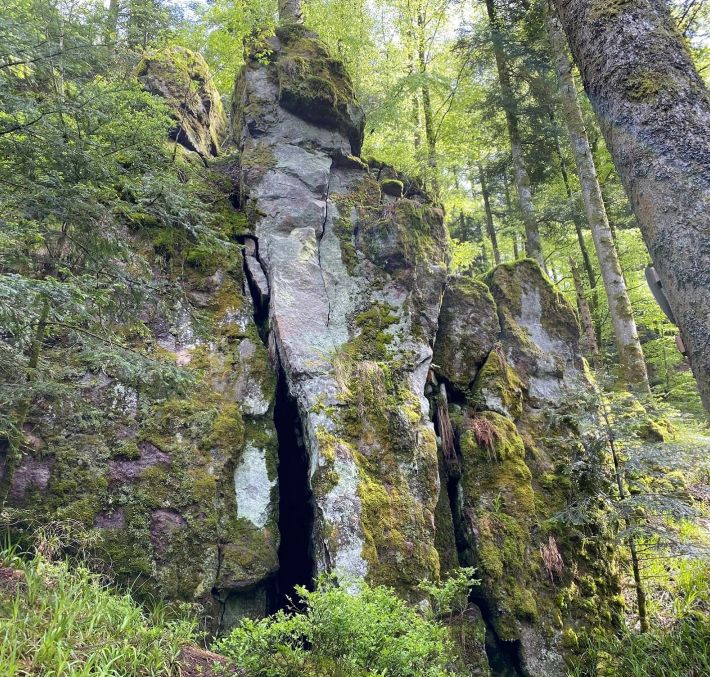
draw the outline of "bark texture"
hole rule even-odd
[[[681,331],[705,407],[710,412],[710,100],[702,82],[662,0],[556,0],[556,6],[606,141],[639,222],[642,233]]]
[[[482,195],[484,203],[486,220],[486,229],[491,243],[496,266],[501,263],[501,259],[497,239],[497,235],[493,219],[492,210],[490,204],[490,196],[486,179],[483,167],[479,164],[478,166],[479,180],[481,187]]]
[[[585,127],[572,72],[572,66],[567,55],[564,35],[556,17],[548,13],[548,27],[558,81],[563,114],[569,136],[580,184],[585,211],[599,261],[623,377],[627,383],[644,392],[649,392],[648,376],[629,297],[611,231]]]
[[[506,120],[509,136],[514,174],[514,179],[517,191],[526,235],[526,252],[528,256],[536,260],[544,269],[544,264],[539,229],[534,209],[530,180],[526,168],[523,154],[515,96],[512,88],[506,55],[503,47],[501,27],[498,20],[495,5],[493,0],[485,0],[491,29],[492,42],[503,102],[505,108]]]

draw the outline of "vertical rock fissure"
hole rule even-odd
[[[278,553],[279,565],[276,583],[276,592],[269,604],[269,613],[291,606],[291,601],[296,601],[295,586],[302,585],[312,590],[314,580],[315,566],[313,543],[314,503],[309,474],[309,460],[304,441],[304,433],[297,403],[289,392],[287,378],[277,354],[272,365],[277,373],[277,381],[273,417],[277,437],[279,509],[278,527],[280,536]],[[245,255],[245,272],[254,307],[254,318],[261,339],[268,348],[269,344],[269,300],[260,295],[257,285],[248,269]],[[253,237],[254,257],[263,268],[259,258],[258,241]]]
[[[328,220],[328,207],[330,188],[331,175],[329,172],[325,190],[325,212],[322,224],[320,235],[317,236],[317,246],[318,264],[324,290],[325,297],[328,304],[328,312],[327,316],[326,327],[330,327],[330,324],[332,308],[321,257],[321,245],[326,233],[326,228]]]
[[[279,368],[274,415],[278,444],[279,524],[280,542],[278,554],[279,559],[278,590],[275,608],[286,608],[296,601],[294,587],[300,585],[312,589],[315,570],[313,539],[314,517],[314,501],[309,478],[309,460],[297,403],[289,393],[285,373]]]
[[[461,478],[464,471],[459,437],[455,430],[449,433],[442,429],[451,419],[447,401],[457,399],[455,392],[448,388],[445,380],[440,377],[441,381],[436,404],[445,406],[447,410],[445,418],[436,406],[431,409],[438,411],[434,422],[437,435],[443,441],[449,434],[454,454],[444,454],[444,465],[446,476],[440,479],[445,485],[451,510],[458,561],[461,566],[475,566],[475,561],[471,561],[469,544],[464,520],[466,516],[462,510],[461,497]],[[527,674],[522,666],[520,641],[502,641],[494,629],[493,616],[490,605],[483,595],[480,587],[474,587],[469,597],[469,602],[479,608],[485,627],[485,652],[489,664],[491,677],[523,677]]]

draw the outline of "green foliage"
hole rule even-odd
[[[164,101],[145,92],[133,70],[138,60],[128,27],[119,25],[115,43],[109,48],[102,43],[110,26],[101,3],[81,3],[71,10],[65,3],[34,0],[10,0],[0,17],[0,29],[8,38],[0,66],[0,292],[0,412],[0,436],[10,439],[13,450],[26,418],[40,408],[75,406],[74,415],[99,418],[78,384],[81,374],[102,372],[128,386],[159,397],[185,388],[193,378],[163,354],[151,354],[144,312],[147,299],[168,314],[182,296],[180,284],[167,279],[173,270],[182,275],[186,267],[230,267],[229,261],[238,248],[229,241],[233,234],[227,200],[231,186],[225,187],[200,163],[196,167],[178,146],[166,143],[171,111]],[[164,5],[147,0],[130,4],[134,29],[138,11]],[[155,279],[154,266],[162,267],[168,275]]]
[[[669,629],[655,629],[645,634],[638,634],[628,631],[617,637],[600,637],[589,640],[580,660],[585,667],[575,669],[570,673],[574,677],[592,677],[624,675],[629,677],[668,676],[679,676],[704,675],[710,673],[710,622],[707,616],[687,617],[677,622]]]
[[[472,587],[481,583],[474,576],[475,571],[474,567],[461,567],[451,572],[447,579],[433,583],[427,580],[421,582],[419,587],[428,594],[431,602],[434,617],[442,618],[448,616],[450,620],[454,615],[461,615],[468,607],[468,598]]]
[[[361,581],[339,586],[333,578],[320,578],[314,591],[297,588],[303,610],[299,615],[281,611],[261,621],[246,620],[227,637],[217,642],[217,649],[246,669],[247,676],[280,677],[314,675],[333,677],[349,677],[375,675],[430,677],[454,674],[449,667],[453,660],[453,649],[446,628],[419,613],[416,609],[397,597],[392,590],[384,587],[372,587]],[[470,579],[470,572],[464,572],[442,589],[429,585],[443,603],[450,605]]]
[[[178,657],[182,646],[196,640],[196,623],[182,610],[172,614],[162,606],[149,613],[137,605],[129,595],[115,592],[97,575],[80,565],[72,566],[66,561],[51,561],[38,554],[28,560],[21,558],[10,548],[0,552],[3,582],[0,586],[0,672],[8,677],[31,674],[56,675],[155,675],[174,674],[177,670]]]

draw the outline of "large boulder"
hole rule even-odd
[[[453,385],[463,390],[469,387],[497,340],[500,333],[500,326],[495,303],[488,288],[484,283],[465,276],[454,276],[448,281],[439,319],[439,326],[435,345],[434,360],[437,372]]]
[[[225,119],[221,98],[214,84],[206,62],[202,56],[184,47],[174,46],[148,52],[144,55],[137,68],[137,76],[147,91],[165,100],[174,123],[169,137],[191,151],[197,152],[204,160],[219,154],[220,148],[220,137],[225,127]]]

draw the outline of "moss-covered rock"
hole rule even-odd
[[[436,371],[450,383],[464,391],[473,381],[481,364],[483,363],[499,337],[500,329],[495,303],[486,284],[468,277],[454,276],[449,279],[442,304],[434,352],[433,363]]]
[[[196,246],[206,245],[199,261],[179,267],[179,281],[169,262],[155,255],[170,234],[167,226],[158,223],[129,232],[127,243],[143,266],[149,283],[162,289],[180,288],[180,297],[163,294],[141,299],[139,323],[116,327],[119,338],[146,357],[141,374],[121,369],[119,364],[67,364],[66,378],[82,389],[82,401],[59,402],[51,415],[38,406],[28,421],[38,442],[18,476],[11,503],[32,523],[65,520],[97,535],[96,559],[108,560],[118,583],[130,585],[141,598],[198,603],[217,628],[225,599],[230,598],[232,619],[235,623],[240,610],[262,614],[277,570],[278,528],[277,451],[273,415],[275,377],[254,321],[251,301],[245,294],[240,250],[207,247],[205,242],[176,238],[170,245],[170,257],[182,261]],[[237,471],[246,456],[260,458],[256,482],[237,482]],[[254,608],[253,591],[260,590],[261,610]],[[166,237],[156,244],[155,231],[166,231]]]
[[[561,517],[572,505],[594,504],[594,497],[608,490],[603,447],[595,438],[596,413],[586,409],[590,387],[579,348],[579,333],[574,312],[554,290],[535,262],[525,260],[496,267],[485,278],[501,326],[490,331],[493,349],[470,361],[469,372],[476,375],[472,383],[453,377],[458,347],[478,344],[475,303],[471,303],[470,320],[460,320],[458,340],[447,350],[446,327],[460,318],[452,311],[476,296],[484,297],[487,291],[468,281],[445,294],[435,364],[456,404],[448,406],[459,467],[443,469],[457,500],[452,502],[459,561],[476,568],[482,585],[473,594],[482,604],[492,629],[492,643],[519,640],[521,662],[528,674],[566,675],[565,663],[581,646],[570,639],[582,632],[612,632],[619,622],[619,579],[611,527],[599,505],[588,509],[573,523]]]
[[[170,135],[176,142],[206,159],[218,155],[220,148],[220,137],[225,127],[225,118],[220,96],[214,84],[208,67],[202,56],[184,47],[174,46],[146,52],[137,67],[137,75],[147,91],[164,99],[175,123]]]
[[[278,27],[277,36],[281,44],[276,56],[276,69],[279,86],[279,103],[286,109],[305,120],[317,125],[336,129],[349,139],[353,154],[358,155],[361,149],[364,126],[364,114],[356,101],[352,83],[342,61],[331,56],[325,44],[312,32],[300,25],[291,24]]]

